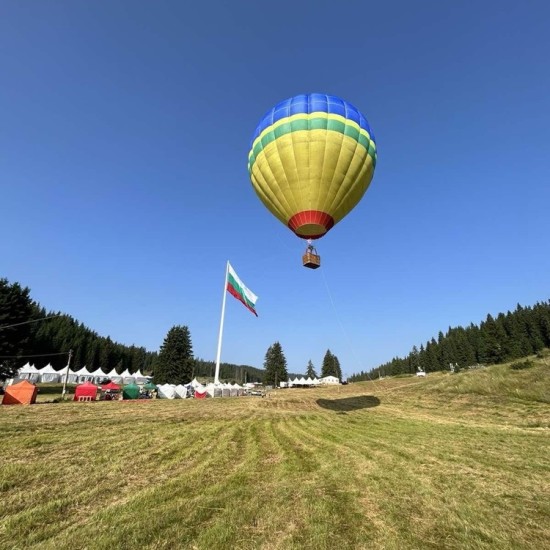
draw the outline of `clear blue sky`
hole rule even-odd
[[[258,319],[228,295],[222,361],[261,367],[268,346],[279,340],[291,371],[303,372],[310,357],[318,370],[327,347],[338,356],[347,375],[402,355],[447,327],[481,321],[487,315],[548,299],[550,276],[550,64],[550,4],[542,1],[418,2],[195,2],[98,1],[4,2],[0,14],[0,275],[31,287],[33,297],[45,307],[69,313],[99,333],[120,342],[158,349],[171,325],[188,325],[196,357],[215,359],[226,259],[258,297]],[[378,140],[378,163],[372,184],[361,203],[317,245],[324,266],[315,272],[301,267],[302,242],[266,211],[253,192],[246,169],[250,139],[261,116],[279,100],[308,91],[342,96],[366,114]]]

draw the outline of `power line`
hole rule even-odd
[[[38,322],[54,318],[60,317],[63,315],[53,315],[55,316],[50,316],[43,318],[32,320],[27,321],[10,325],[0,326],[0,330],[14,327],[27,324]]]
[[[334,315],[336,318],[344,335],[348,341],[348,344],[354,357],[356,361],[359,366],[363,366],[363,361],[359,360],[354,346],[341,320],[339,315],[331,292],[329,288],[327,280],[325,274],[324,269],[321,268],[321,272],[324,283],[332,305],[334,311]],[[368,371],[366,373],[369,379],[374,382]]]

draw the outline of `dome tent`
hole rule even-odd
[[[130,384],[125,385],[123,389],[123,399],[126,400],[134,400],[139,398],[140,392],[140,388],[137,384],[133,383],[128,383]]]
[[[177,397],[174,385],[166,384],[162,384],[164,385],[158,385],[157,389],[158,393],[158,397],[162,399],[174,399]]]
[[[176,385],[175,390],[177,395],[182,399],[186,399],[188,396],[188,389],[185,385],[179,384],[180,385]]]

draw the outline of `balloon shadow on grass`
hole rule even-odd
[[[349,397],[340,399],[318,399],[316,402],[320,407],[339,412],[346,412],[375,407],[380,404],[379,398],[372,396],[357,396],[353,397]]]

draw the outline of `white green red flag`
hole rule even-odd
[[[255,304],[258,298],[253,292],[244,285],[230,264],[228,264],[227,285],[227,291],[246,306],[254,315],[259,316],[255,310]]]

